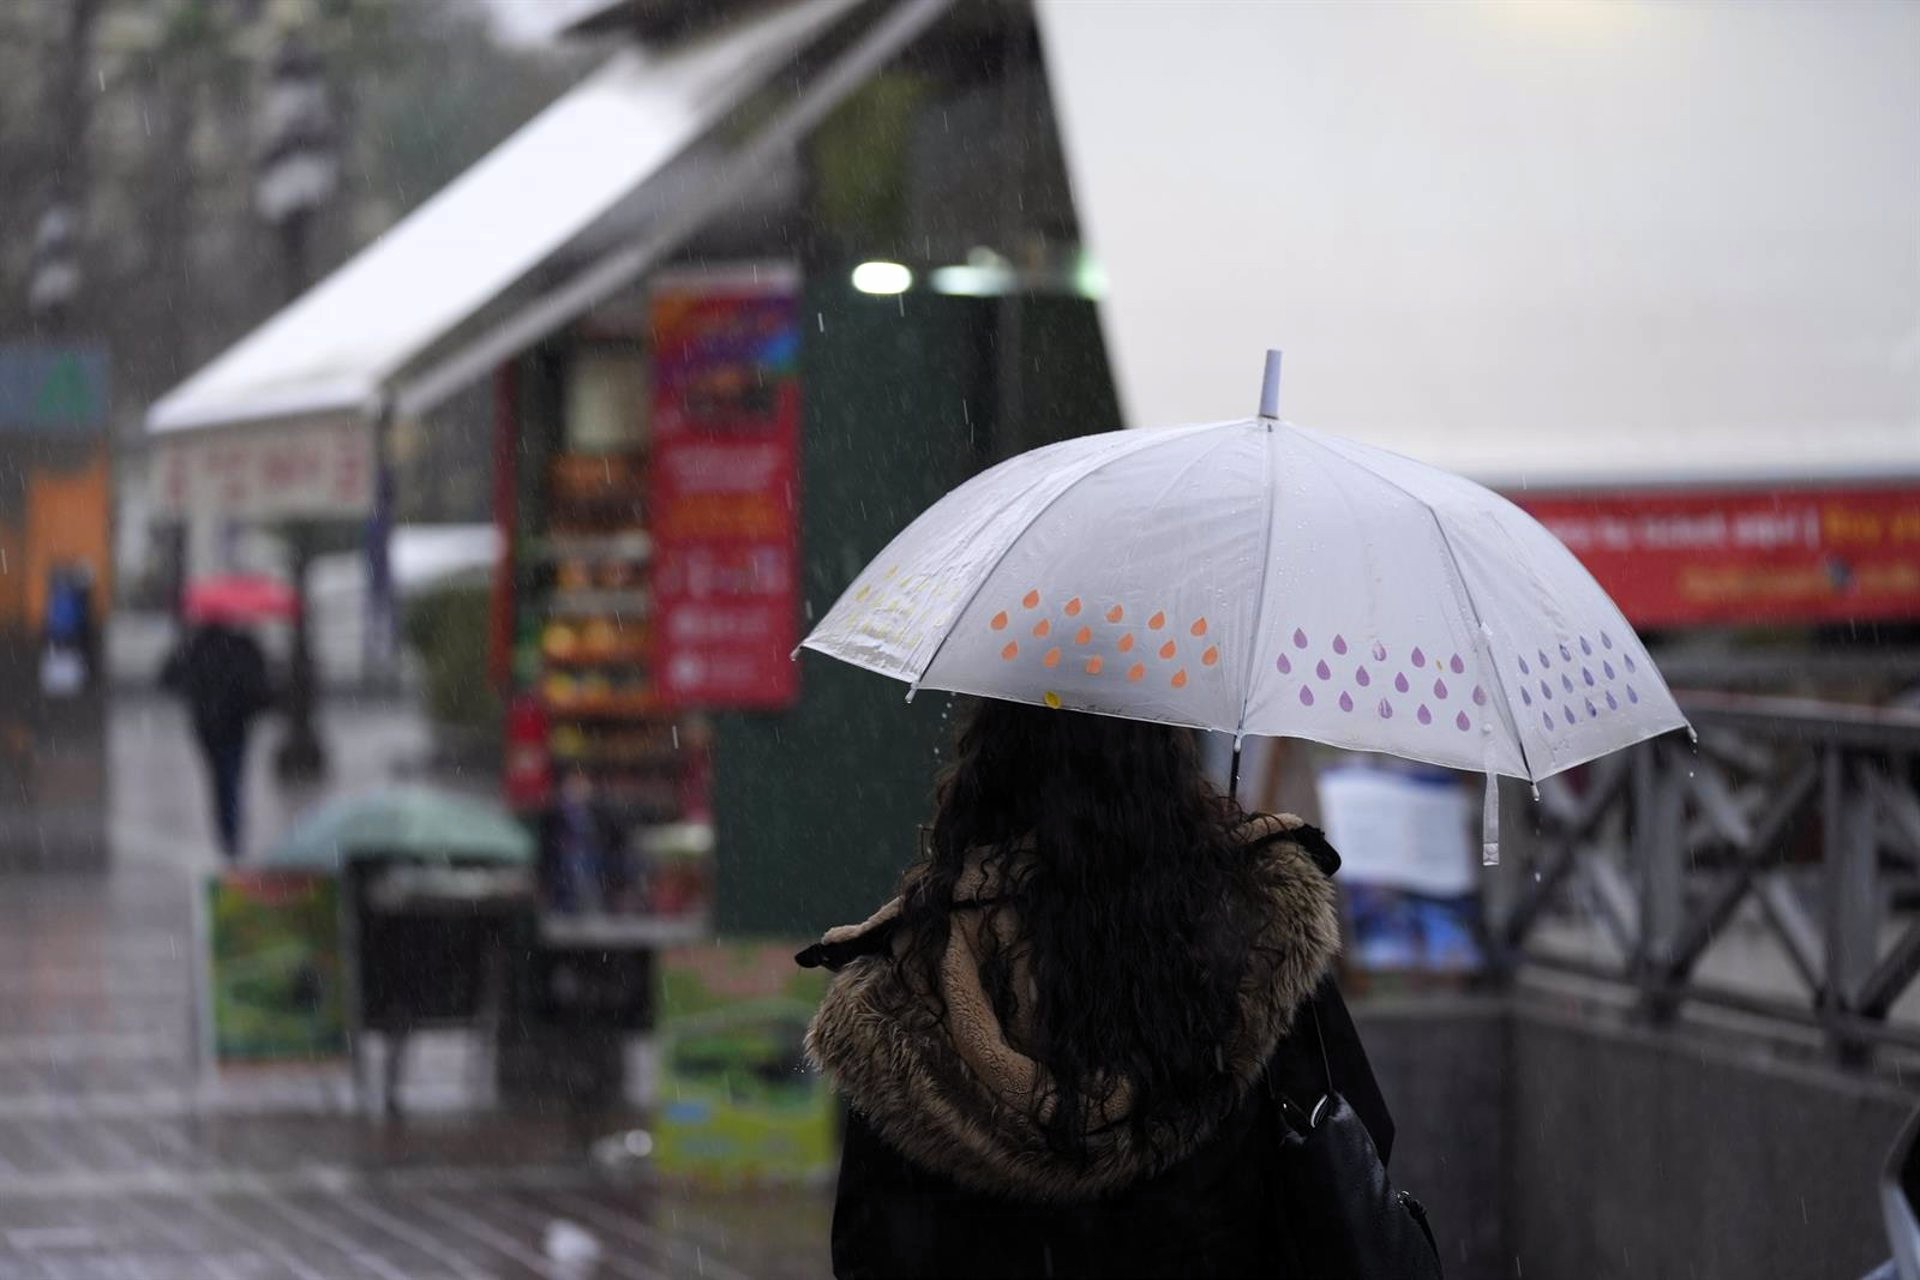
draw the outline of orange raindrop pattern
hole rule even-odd
[[[1121,603],[1113,603],[1100,614],[1109,626],[1101,629],[1081,619],[1088,606],[1082,597],[1074,595],[1058,606],[1058,617],[1042,609],[1042,592],[1036,587],[1025,592],[1018,603],[1023,610],[1041,610],[1029,628],[1031,636],[1044,641],[1052,639],[1056,622],[1062,624],[1061,643],[1034,647],[1043,669],[1058,670],[1065,654],[1065,638],[1070,631],[1072,645],[1090,651],[1075,658],[1086,677],[1103,677],[1113,654],[1134,658],[1139,634],[1123,627],[1128,612]],[[1192,681],[1190,667],[1179,662],[1188,640],[1165,634],[1173,624],[1165,610],[1155,610],[1146,620],[1147,631],[1163,633],[1155,650],[1157,659],[1174,665],[1167,683],[1173,690],[1185,690]],[[1210,621],[1202,615],[1186,623],[1187,636],[1196,642],[1184,656],[1188,665],[1197,660],[1200,669],[1214,669],[1222,659],[1218,643],[1204,643],[1210,632]],[[1146,662],[1133,660],[1114,670],[1129,683],[1143,682],[1147,673]],[[987,624],[993,632],[1004,632],[1011,626],[1011,612],[1004,609],[994,613]],[[1009,640],[1000,651],[1001,660],[1011,663],[1021,658],[1020,643]],[[1056,708],[1062,705],[1062,695],[1055,689],[1043,692],[1045,705]]]

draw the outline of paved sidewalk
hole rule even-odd
[[[392,1128],[291,1096],[253,1113],[204,1106],[192,1060],[190,884],[215,861],[207,835],[204,786],[177,711],[144,699],[120,706],[112,721],[114,868],[104,875],[12,875],[0,880],[0,1277],[244,1280],[433,1277],[714,1277],[718,1280],[795,1280],[825,1273],[827,1213],[820,1194],[698,1195],[661,1191],[599,1171],[567,1116],[429,1116]],[[394,707],[358,706],[328,712],[343,784],[372,781],[425,746],[417,721]],[[286,825],[304,797],[279,796],[262,768],[253,785],[255,847]]]

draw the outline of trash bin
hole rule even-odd
[[[347,864],[358,1029],[401,1034],[433,1025],[471,1025],[502,1010],[509,942],[516,936],[515,921],[532,913],[532,885],[527,868],[363,854]]]

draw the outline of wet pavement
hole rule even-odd
[[[827,1206],[817,1191],[725,1195],[675,1190],[606,1172],[586,1155],[594,1124],[569,1115],[436,1114],[391,1124],[356,1115],[337,1092],[306,1082],[244,1077],[211,1091],[194,1066],[191,883],[213,864],[202,781],[177,712],[165,703],[133,698],[118,705],[111,724],[114,860],[107,874],[12,873],[0,879],[0,1276],[331,1280],[335,1277],[702,1277],[779,1280],[825,1274]],[[351,786],[402,770],[424,757],[425,735],[413,717],[393,706],[360,703],[331,710],[328,727],[342,751],[336,785]],[[259,768],[251,797],[256,848],[313,796],[282,796]]]

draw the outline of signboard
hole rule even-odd
[[[1339,883],[1350,936],[1349,962],[1361,971],[1460,974],[1477,970],[1484,961],[1477,938],[1477,861],[1472,844],[1472,800],[1457,774],[1431,768],[1344,766],[1322,771],[1316,785],[1327,836],[1342,857]]]
[[[207,928],[203,1013],[213,1063],[301,1061],[345,1056],[348,1047],[337,877],[315,873],[226,871],[207,877],[204,905]]]
[[[104,348],[92,345],[54,347],[34,344],[0,344],[0,431],[95,434],[106,425],[109,410],[108,361]]]
[[[824,1081],[805,1065],[804,1033],[826,989],[825,971],[798,969],[792,958],[799,944],[710,943],[663,952],[659,962],[660,1103],[654,1130],[656,1167],[665,1175],[717,1186],[820,1180],[829,1175],[836,1159],[836,1104]]]
[[[799,386],[796,276],[789,270],[762,268],[752,271],[664,277],[654,285],[650,321],[654,349],[653,444],[649,505],[655,549],[653,578],[660,695],[675,707],[780,709],[797,698],[797,669],[790,656],[797,640]]]
[[[1581,560],[1636,626],[1920,619],[1920,488],[1864,488],[1759,492],[1648,491],[1585,496],[1516,495],[1516,501],[1562,540]]]
[[[353,518],[369,515],[374,508],[376,471],[373,428],[366,420],[349,418],[195,432],[155,441],[154,501],[160,515],[179,518],[200,510],[242,520],[273,520],[298,517]]]

